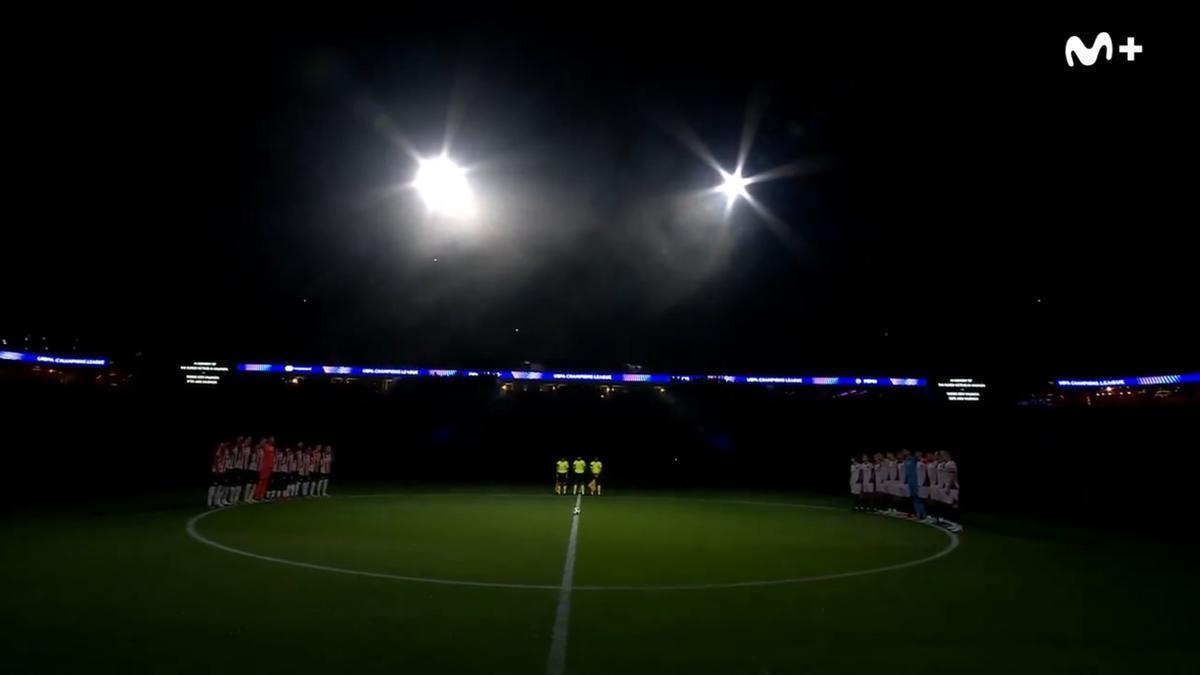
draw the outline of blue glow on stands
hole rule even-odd
[[[1200,373],[1159,376],[1148,376],[1135,378],[1139,385],[1156,385],[1186,383],[1200,382]]]
[[[503,371],[499,378],[503,379],[526,380],[542,380],[544,373],[537,371],[507,371],[508,375],[507,378],[503,373],[506,371]]]
[[[1189,374],[1180,374],[1149,376],[1097,379],[1061,379],[1056,381],[1056,386],[1060,387],[1081,388],[1092,388],[1114,386],[1146,386],[1167,385],[1200,382],[1200,373],[1191,373]]]
[[[664,384],[675,381],[686,382],[691,381],[691,376],[682,376],[659,374],[627,373],[623,373],[619,375],[619,381],[627,383],[641,383]]]
[[[704,381],[721,383],[792,386],[823,385],[829,386],[924,387],[927,381],[923,378],[823,377],[780,375],[677,375],[658,373],[624,373],[506,370],[502,371],[478,370],[340,366],[329,365],[317,366],[290,364],[264,364],[249,363],[237,365],[240,372],[388,377],[465,377],[469,378],[488,377],[503,381],[530,381],[659,384],[699,382]]]
[[[616,381],[617,375],[613,374],[585,373],[559,373],[549,373],[550,379],[558,380],[577,381],[588,381],[611,382]]]
[[[746,383],[757,384],[777,384],[800,385],[806,384],[806,378],[802,377],[780,376],[744,376],[738,380]]]
[[[108,365],[108,360],[100,358],[91,358],[60,356],[45,354],[35,354],[13,351],[0,351],[0,360],[64,366],[76,366],[99,367]]]
[[[352,368],[353,374],[371,375],[380,376],[418,376],[422,375],[421,369],[401,368]]]

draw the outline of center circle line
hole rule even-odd
[[[866,569],[791,578],[695,584],[677,584],[632,586],[610,585],[575,585],[572,590],[589,592],[608,591],[633,592],[659,592],[709,590],[787,585],[841,579],[899,570],[935,561],[953,552],[961,544],[957,534],[931,524],[909,521],[916,524],[934,528],[948,538],[948,545],[934,554],[914,560]],[[318,571],[381,579],[450,586],[557,591],[561,589],[559,584],[530,584],[447,579],[393,574],[352,569],[293,560],[239,549],[214,540],[199,532],[197,525],[203,519],[215,513],[230,510],[226,508],[201,512],[188,520],[185,529],[189,537],[202,544],[233,554],[264,561]],[[617,499],[697,501],[842,511],[836,507],[783,502],[663,496],[632,496]],[[537,497],[554,498],[556,495],[532,495],[508,493],[485,494],[477,493],[381,493],[382,494],[347,495],[339,498],[360,498],[401,496],[424,497],[468,496],[504,497]]]

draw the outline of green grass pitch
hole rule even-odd
[[[838,501],[777,495],[716,495],[680,497],[646,494],[583,498],[565,632],[565,674],[614,673],[833,673],[1194,672],[1200,651],[1190,617],[1200,598],[1195,545],[985,521],[965,531],[958,542],[933,527],[852,512]],[[22,515],[0,519],[0,616],[5,617],[0,648],[6,672],[237,673],[546,673],[560,603],[574,498],[531,493],[471,493],[364,495],[224,509],[193,520],[202,510],[147,510],[98,516]]]

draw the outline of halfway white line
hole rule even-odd
[[[571,596],[573,582],[582,494],[579,494],[575,503],[562,579],[552,632],[552,639],[546,667],[547,675],[562,675],[565,667]]]

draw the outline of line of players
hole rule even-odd
[[[212,481],[208,491],[207,504],[211,508],[278,499],[327,496],[333,461],[333,451],[331,445],[314,445],[307,448],[302,442],[293,447],[277,449],[274,437],[264,438],[255,443],[251,437],[238,437],[235,441],[218,443],[214,452],[212,467]]]
[[[897,453],[877,453],[872,457],[864,454],[858,459],[850,458],[850,490],[857,510],[882,512],[891,515],[906,515],[929,523],[946,523],[957,528],[959,508],[959,486],[957,465],[949,451],[911,453],[905,448]]]
[[[586,489],[586,494],[594,496],[602,495],[601,473],[604,465],[599,458],[595,458],[589,463],[580,456],[570,463],[565,457],[558,459],[555,465],[555,494],[566,495],[583,494]],[[591,480],[587,480],[589,469]]]

